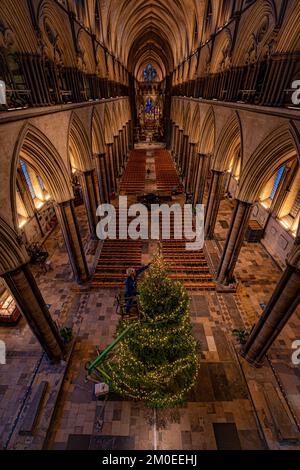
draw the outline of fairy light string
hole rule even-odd
[[[169,278],[167,268],[161,256],[157,253],[150,268],[138,285],[139,295],[138,301],[142,319],[119,344],[116,352],[106,365],[106,369],[112,380],[111,387],[122,396],[144,401],[148,407],[157,408],[172,407],[183,403],[189,391],[194,386],[198,371],[199,365],[197,354],[197,343],[192,334],[189,316],[189,296],[183,285]],[[128,322],[120,321],[117,330],[118,335],[128,326]]]

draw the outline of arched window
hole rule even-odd
[[[148,98],[145,105],[145,113],[150,113],[152,111],[153,107],[153,100],[150,98]]]
[[[283,165],[279,170],[276,175],[276,176],[272,189],[270,196],[270,199],[273,200],[275,196],[277,191],[282,177],[285,169],[285,165]]]
[[[37,178],[39,183],[42,190],[43,191],[45,191],[45,187],[41,177],[38,175],[37,174]]]
[[[157,72],[156,68],[153,68],[152,64],[148,64],[147,66],[148,67],[143,70],[143,80],[146,81],[153,81],[157,79]]]
[[[28,172],[27,167],[25,163],[21,158],[20,160],[20,165],[22,169],[23,173],[24,174],[27,185],[30,191],[30,193],[32,197],[33,200],[34,198],[35,200],[36,196],[31,180]]]

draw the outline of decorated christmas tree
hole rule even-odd
[[[112,388],[121,395],[144,401],[148,407],[159,408],[173,407],[184,402],[187,392],[193,387],[197,373],[198,365],[196,353],[196,342],[191,333],[191,327],[188,314],[189,300],[188,294],[183,285],[168,278],[166,268],[161,258],[157,257],[138,286],[139,294],[139,308],[141,312],[141,321],[136,323],[122,341],[113,359],[109,364],[110,374],[112,378]],[[118,329],[118,335],[127,326],[126,322],[120,322]]]

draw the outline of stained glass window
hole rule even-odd
[[[157,70],[151,66],[153,65],[148,63],[147,68],[146,67],[143,71],[143,80],[146,81],[152,81],[157,79]]]
[[[150,64],[149,63],[147,68],[148,72],[148,80],[151,81],[152,79],[152,65]]]
[[[148,98],[145,105],[145,113],[150,113],[152,111],[153,107],[153,100],[150,98]]]

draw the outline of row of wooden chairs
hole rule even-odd
[[[162,230],[162,223],[160,223],[160,234],[162,255],[170,271],[170,278],[183,282],[186,288],[199,290],[215,288],[203,250],[186,250],[186,242],[191,239],[175,239],[174,235],[182,235],[174,223],[174,217],[171,213],[171,220],[170,235],[166,230]],[[121,239],[104,241],[92,282],[92,287],[124,287],[127,267],[136,267],[141,265],[143,240],[125,240]],[[120,186],[120,190],[127,194],[131,193],[136,194],[145,189],[146,150],[133,150],[130,155],[125,174]],[[155,161],[157,184],[159,190],[173,191],[174,187],[179,188],[180,182],[174,164],[168,151],[164,149],[153,150]],[[116,232],[118,237],[121,229],[126,227],[122,221]],[[119,224],[119,210],[116,206],[117,224]],[[165,239],[166,235],[170,238]]]
[[[185,244],[185,240],[177,240],[171,239],[169,240],[161,240],[162,255],[167,265],[171,271],[170,277],[175,280],[181,281],[187,289],[208,290],[213,290],[215,287],[203,250],[186,250]]]
[[[170,154],[167,150],[163,149],[156,149],[155,152],[155,163],[156,179],[157,189],[171,192],[175,190],[181,192],[184,190],[178,176],[175,166],[173,162]]]
[[[106,239],[103,244],[93,278],[92,283],[92,288],[117,288],[124,287],[124,282],[126,278],[126,272],[129,267],[134,268],[141,265],[141,259],[143,242],[140,240],[134,241],[130,239],[115,239],[117,240]],[[116,208],[117,216],[118,221],[118,208]]]
[[[146,153],[142,150],[136,149],[131,151],[129,157],[126,169],[120,185],[120,192],[127,194],[133,194],[139,192],[143,192],[145,189],[145,182],[146,160]]]

